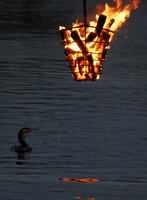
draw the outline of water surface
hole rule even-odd
[[[71,26],[77,17],[82,18],[79,1],[39,0],[19,1],[1,0],[0,7],[0,24],[1,28],[0,35],[0,125],[1,138],[0,147],[0,197],[5,200],[36,200],[71,200],[75,199],[98,200],[147,200],[147,162],[146,155],[147,151],[146,120],[146,63],[146,41],[145,37],[147,33],[146,25],[147,15],[145,11],[146,1],[142,1],[138,10],[134,11],[128,21],[116,34],[111,44],[100,80],[96,82],[79,82],[73,81],[65,58],[60,36],[56,34],[59,25]],[[33,148],[33,152],[20,156],[10,151],[10,147],[17,143],[17,133],[21,127],[38,127],[40,131],[32,132],[27,138],[28,144]],[[75,178],[91,178],[100,179],[100,182],[86,183],[64,182],[59,179],[64,177]],[[87,1],[89,5],[88,12],[99,3],[95,0],[91,3]]]

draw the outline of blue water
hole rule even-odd
[[[77,82],[73,80],[65,58],[60,36],[56,34],[59,25],[70,26],[77,18],[82,19],[81,7],[82,3],[77,0],[73,1],[46,0],[23,0],[17,1],[1,0],[0,5],[0,84],[0,131],[1,135],[0,144],[0,197],[4,200],[72,200],[76,199],[93,200],[147,200],[147,150],[146,101],[147,97],[146,70],[147,61],[146,56],[147,51],[146,44],[147,30],[146,26],[147,16],[145,9],[147,5],[146,1],[142,1],[138,10],[134,11],[129,19],[115,35],[106,59],[100,80],[96,82]],[[10,151],[10,147],[18,143],[17,136],[19,129],[26,126],[41,129],[31,133],[27,137],[27,142],[34,150],[30,153],[20,156]],[[100,181],[91,183],[73,182],[64,182],[59,178],[89,178],[100,179]],[[97,3],[104,2],[95,0],[91,2],[87,1],[88,13],[96,8]]]

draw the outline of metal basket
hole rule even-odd
[[[100,15],[96,26],[93,26],[87,25],[86,14],[86,1],[83,1],[84,9],[84,22],[77,26],[73,26],[72,28],[65,29],[67,28],[62,28],[59,32],[62,38],[62,43],[64,47],[66,58],[69,62],[72,73],[73,79],[76,80],[92,80],[94,81],[99,79],[100,77],[103,66],[103,63],[107,54],[107,50],[109,47],[109,40],[113,33],[114,32],[110,30],[110,28],[114,21],[115,20],[111,19],[105,30],[103,27],[106,20],[106,16],[104,15]]]

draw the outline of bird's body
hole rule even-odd
[[[20,153],[23,152],[27,152],[32,151],[32,148],[29,146],[17,145],[13,145],[15,146],[11,147],[11,151],[20,152]]]
[[[32,150],[33,149],[29,146],[28,145],[25,140],[26,135],[32,131],[34,130],[38,130],[39,129],[24,128],[23,128],[19,131],[18,135],[18,139],[20,143],[20,145],[16,145],[11,147],[11,151],[14,151],[19,153],[23,153],[28,152]]]

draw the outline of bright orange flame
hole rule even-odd
[[[107,2],[104,6],[100,5],[97,6],[98,11],[101,10],[99,14],[95,16],[97,17],[95,21],[90,21],[89,25],[82,23],[77,23],[79,22],[73,23],[72,29],[67,29],[61,25],[59,28],[62,38],[67,60],[69,60],[70,65],[72,70],[72,75],[75,80],[99,80],[104,61],[107,54],[107,50],[110,48],[110,44],[109,44],[112,39],[114,31],[116,31],[126,20],[130,15],[132,9],[137,9],[140,2],[140,0],[129,0],[128,4],[123,7],[123,0],[112,0],[116,3],[116,7],[109,6]]]
[[[99,179],[85,178],[81,179],[83,178],[61,178],[60,180],[64,181],[73,182],[84,182],[89,183],[101,181]]]
[[[123,7],[123,1],[121,0],[112,0],[116,3],[116,7],[110,7],[106,2],[105,6],[105,10],[101,13],[107,16],[107,18],[106,22],[104,26],[104,28],[106,28],[106,24],[111,20],[111,18],[115,19],[115,22],[112,24],[111,29],[113,31],[117,30],[118,28],[122,26],[123,23],[125,23],[126,19],[129,18],[131,13],[132,9],[137,9],[139,4],[141,0],[129,0],[129,3]],[[96,17],[98,17],[97,15]]]

